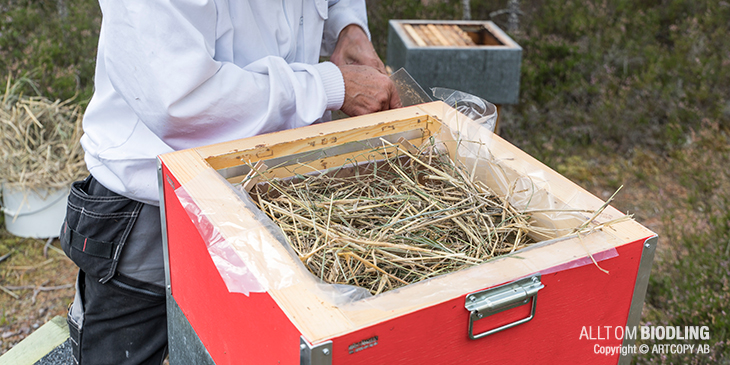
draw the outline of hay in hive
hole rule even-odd
[[[251,194],[256,203],[284,232],[290,245],[310,272],[328,283],[353,285],[365,288],[375,294],[475,265],[495,257],[513,252],[534,243],[533,237],[544,235],[540,228],[530,225],[530,216],[522,213],[508,203],[510,197],[500,197],[482,182],[471,179],[465,169],[432,144],[410,152],[404,145],[393,145],[383,141],[383,147],[366,153],[377,156],[364,163],[346,165],[339,168],[289,179],[268,179],[255,187]]]

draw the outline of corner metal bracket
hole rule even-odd
[[[159,205],[161,220],[161,233],[163,249],[164,268],[165,278],[165,287],[168,294],[172,294],[171,288],[169,255],[168,244],[165,198],[164,193],[164,184],[165,180],[163,176],[162,161],[157,157],[157,168],[159,199]]]
[[[168,335],[169,360],[171,364],[180,365],[216,365],[210,354],[181,309],[172,295],[168,291],[166,298],[167,313]]]
[[[304,337],[300,337],[300,365],[332,365],[332,340],[324,342],[312,346]]]
[[[658,236],[655,235],[646,239],[642,245],[643,246],[633,294],[630,307],[626,328],[636,328],[639,326],[650,275],[658,240]],[[619,358],[619,365],[631,364],[632,357],[632,353],[628,353]],[[625,347],[635,344],[636,338],[631,339],[626,336],[623,341],[622,346]]]

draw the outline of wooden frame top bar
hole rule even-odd
[[[410,47],[431,47],[462,48],[466,47],[479,48],[521,48],[515,41],[491,21],[473,21],[459,20],[455,21],[435,20],[391,20],[398,26],[397,30],[407,37],[402,37],[410,42]],[[467,34],[475,31],[485,32],[493,41],[481,44],[477,43]]]

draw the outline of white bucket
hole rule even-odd
[[[40,189],[36,191],[15,186],[11,184],[3,184],[2,194],[3,198],[3,211],[5,215],[5,225],[7,230],[14,235],[23,237],[42,238],[58,237],[66,213],[67,197],[71,188],[54,189],[48,190]]]

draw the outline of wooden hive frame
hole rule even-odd
[[[473,22],[455,22],[419,21],[414,21],[401,22],[401,27],[409,36],[411,41],[416,45],[420,47],[477,47],[481,46],[500,47],[515,47],[516,43],[512,39],[508,37],[491,22],[485,22],[477,24]]]
[[[159,157],[161,162],[192,199],[202,212],[216,212],[206,217],[225,239],[235,241],[242,227],[255,228],[260,217],[242,201],[240,195],[224,178],[212,179],[199,177],[214,175],[227,178],[231,182],[239,182],[249,166],[260,160],[269,161],[288,156],[310,153],[314,150],[396,135],[407,135],[412,144],[419,145],[425,139],[438,134],[442,125],[459,131],[466,126],[485,138],[494,161],[498,161],[500,171],[508,171],[507,175],[517,176],[524,172],[539,171],[544,180],[549,182],[544,198],[559,206],[570,206],[579,200],[582,210],[599,210],[604,202],[496,135],[483,131],[461,118],[447,118],[448,107],[439,101],[396,110],[326,123],[166,154]],[[553,240],[544,245],[519,252],[519,257],[507,256],[467,269],[430,279],[427,284],[417,283],[367,299],[343,304],[323,297],[316,281],[270,231],[262,228],[257,245],[235,244],[235,248],[254,270],[258,280],[309,343],[316,343],[418,310],[461,297],[468,293],[509,282],[595,254],[611,251],[623,245],[656,236],[655,234],[630,218],[590,234]],[[308,169],[324,169],[342,165],[348,160],[346,155],[318,155],[317,160],[307,162]],[[266,271],[270,259],[263,251],[272,252],[277,258],[276,263],[300,278],[289,285],[280,285],[280,270]],[[595,220],[605,223],[625,215],[609,206]],[[284,177],[291,174],[291,166],[272,169],[270,176]],[[575,219],[561,223],[575,227]],[[643,290],[640,296],[643,304]]]

